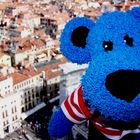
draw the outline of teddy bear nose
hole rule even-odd
[[[129,102],[131,102],[140,92],[140,71],[132,70],[120,70],[109,74],[106,78],[105,85],[108,91],[110,91],[111,94],[116,97],[126,101]]]

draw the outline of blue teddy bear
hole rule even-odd
[[[66,25],[62,33],[60,41],[62,42],[60,48],[63,54],[70,60],[75,63],[81,64],[85,63],[89,63],[89,67],[87,68],[86,72],[81,81],[81,85],[67,98],[53,115],[49,123],[48,130],[50,136],[60,138],[68,134],[74,124],[80,124],[87,119],[91,122],[94,129],[93,134],[89,139],[100,140],[106,140],[110,139],[115,140],[122,140],[126,138],[128,140],[128,135],[131,140],[135,139],[139,140],[140,130],[140,7],[136,7],[126,12],[117,11],[109,13],[105,13],[95,22],[85,17],[77,17],[69,21]]]

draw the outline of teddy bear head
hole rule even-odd
[[[91,111],[95,111],[96,110],[106,117],[118,121],[131,122],[135,121],[140,120],[140,7],[136,7],[131,10],[124,12],[117,11],[109,13],[105,13],[95,22],[88,18],[84,17],[77,17],[71,20],[66,24],[65,28],[62,33],[60,40],[61,44],[60,48],[63,54],[71,61],[79,64],[88,63],[89,65],[84,75],[81,79],[83,90],[83,96]]]

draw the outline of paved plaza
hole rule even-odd
[[[3,140],[47,140],[47,138],[45,138],[45,132],[46,131],[42,131],[42,134],[44,132],[44,134],[39,135],[34,131],[36,130],[32,130],[30,126],[26,126],[23,128],[19,129],[11,134],[6,136],[4,139],[0,139]],[[30,137],[30,139],[28,138],[26,137]]]

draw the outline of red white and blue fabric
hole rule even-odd
[[[79,86],[78,89],[77,89],[62,103],[61,108],[63,112],[67,118],[69,120],[74,123],[79,124],[80,124],[86,120],[87,119],[92,119],[94,114],[91,113],[85,103],[83,99],[83,97],[82,86]],[[140,129],[139,127],[135,129],[131,130],[122,130],[116,129],[109,127],[107,127],[101,123],[99,119],[95,119],[93,122],[93,125],[103,134],[108,138],[114,140],[119,140],[124,136],[131,133],[140,133]]]

